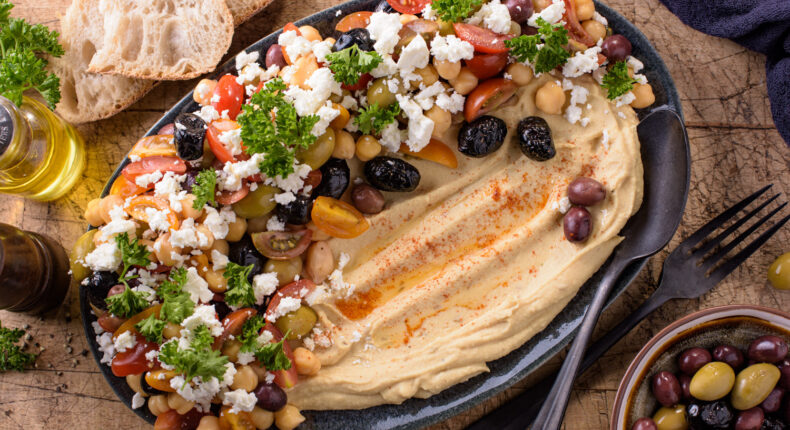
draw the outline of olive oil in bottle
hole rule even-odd
[[[14,194],[42,201],[55,200],[69,191],[81,176],[85,166],[85,151],[83,139],[73,127],[55,114],[39,101],[24,96],[20,107],[0,95],[0,193]]]

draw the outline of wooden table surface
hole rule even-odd
[[[764,58],[729,41],[706,36],[685,26],[656,0],[610,0],[609,4],[637,25],[655,45],[669,67],[681,97],[691,143],[692,165],[691,187],[684,220],[669,249],[725,207],[767,183],[775,183],[774,191],[790,193],[790,150],[781,139],[772,122],[765,86]],[[0,312],[3,326],[19,327],[30,324],[31,350],[41,352],[35,368],[23,373],[0,373],[0,429],[93,429],[144,428],[148,427],[116,398],[90,355],[81,328],[76,287],[62,307],[41,318]],[[697,310],[719,305],[747,303],[790,310],[790,292],[775,291],[766,281],[766,268],[777,255],[790,250],[790,228],[785,228],[714,290],[698,300],[674,301],[658,310],[609,351],[603,359],[577,381],[563,427],[578,430],[606,428],[620,378],[640,347],[668,323]],[[81,216],[88,201],[97,196],[113,170],[136,140],[197,81],[165,82],[127,110],[110,119],[80,126],[88,151],[88,164],[83,178],[65,198],[46,204],[0,194],[0,221],[54,237],[68,249],[88,226]],[[230,52],[235,52],[287,23],[341,2],[337,0],[277,0],[267,9],[237,29]],[[598,330],[608,329],[638,306],[655,288],[666,251],[653,258],[634,283],[603,316]],[[17,0],[12,14],[58,28],[59,18],[71,0]],[[431,429],[461,429],[528,385],[535,377],[520,382],[499,396],[435,427]],[[558,368],[561,358],[557,357],[539,373]]]

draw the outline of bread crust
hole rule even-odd
[[[272,3],[273,0],[226,0],[227,4],[234,18],[234,25],[238,26],[246,21]]]

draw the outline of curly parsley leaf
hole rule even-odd
[[[629,76],[627,65],[625,61],[621,61],[614,64],[603,77],[601,86],[607,90],[607,98],[613,100],[627,93],[632,90],[634,85],[637,81],[633,78]]]
[[[196,210],[201,210],[206,204],[210,202],[212,206],[216,206],[215,196],[217,180],[217,174],[215,170],[211,169],[206,169],[198,173],[195,179],[195,183],[192,188],[192,194],[196,195],[192,206]]]
[[[221,381],[224,376],[229,357],[221,355],[221,351],[212,349],[213,338],[209,330],[203,324],[192,331],[192,338],[188,348],[180,349],[178,340],[171,340],[162,345],[159,352],[158,360],[163,363],[174,367],[175,371],[185,376],[186,381],[190,381],[197,376],[205,380],[215,377]]]
[[[286,87],[281,77],[268,82],[262,90],[252,95],[249,102],[242,106],[242,113],[237,117],[237,121],[241,126],[241,137],[246,147],[246,152],[250,155],[258,153],[263,154],[264,158],[259,167],[262,173],[272,178],[279,176],[285,178],[294,171],[295,154],[297,149],[308,149],[318,138],[311,133],[313,127],[321,118],[315,114],[299,118],[293,105],[287,102],[283,95]]]
[[[354,118],[354,123],[358,126],[360,131],[364,134],[378,135],[389,124],[395,121],[397,116],[401,113],[401,109],[398,103],[393,103],[388,107],[383,109],[376,103],[360,110],[358,116]]]
[[[561,24],[550,24],[542,18],[538,18],[538,34],[532,35],[523,35],[505,42],[506,47],[510,48],[510,54],[520,62],[533,64],[536,73],[546,73],[566,63],[571,54],[564,47],[569,43],[568,32]]]
[[[122,255],[123,269],[119,277],[119,281],[128,287],[128,281],[137,277],[135,276],[127,276],[128,270],[133,266],[137,266],[146,267],[151,263],[147,256],[151,255],[146,246],[138,242],[136,238],[132,240],[129,239],[128,233],[125,232],[115,237],[116,244]]]
[[[22,371],[28,366],[35,362],[37,354],[23,352],[21,347],[16,344],[25,333],[25,331],[20,329],[11,329],[4,327],[0,324],[0,371],[4,372],[9,370]],[[3,13],[2,4],[0,4],[0,16]]]
[[[57,58],[65,53],[58,41],[58,33],[49,31],[47,27],[40,24],[32,25],[22,19],[10,17],[10,10],[14,7],[6,0],[0,0],[0,94],[8,98],[17,105],[22,105],[22,95],[26,90],[35,89],[40,93],[50,108],[54,109],[61,96],[59,89],[59,80],[57,76],[46,71],[47,60],[37,55],[47,54]]]
[[[172,270],[168,279],[162,282],[157,290],[157,294],[162,300],[162,306],[160,310],[160,318],[164,321],[179,324],[186,318],[193,314],[195,305],[188,293],[182,290],[187,280],[187,270],[182,267]]]
[[[242,266],[232,262],[229,262],[222,276],[228,280],[228,288],[225,294],[225,300],[228,304],[239,307],[246,307],[253,306],[256,301],[253,287],[249,281],[248,277],[252,270],[254,265]]]
[[[356,44],[340,51],[332,53],[326,56],[327,61],[329,61],[329,68],[334,74],[335,81],[348,85],[355,85],[363,74],[368,73],[374,69],[382,62],[382,58],[377,52],[373,51],[369,52],[363,51]]]
[[[127,284],[123,292],[106,298],[105,301],[108,307],[108,311],[113,315],[124,318],[127,318],[137,314],[145,309],[149,306],[149,302],[147,301],[148,293],[143,291],[134,291]]]
[[[157,290],[157,294],[160,298],[165,299],[170,296],[174,296],[182,293],[182,289],[187,280],[187,271],[184,267],[180,267],[171,270],[168,278],[160,284]]]
[[[246,352],[253,353],[258,361],[269,371],[286,370],[290,369],[292,363],[285,353],[283,346],[283,342],[286,336],[279,342],[270,342],[262,343],[259,338],[261,329],[265,326],[265,319],[260,315],[256,315],[246,320],[242,328],[242,333],[239,339],[242,344],[239,352]]]
[[[463,21],[463,20],[471,15],[483,4],[482,0],[434,0],[431,4],[431,8],[442,21],[451,23]]]
[[[135,327],[148,341],[152,342],[161,343],[163,338],[163,332],[166,322],[157,318],[153,313],[147,318],[142,320],[135,325]]]

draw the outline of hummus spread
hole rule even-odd
[[[554,77],[545,74],[517,92],[517,103],[492,113],[506,122],[510,131],[502,148],[486,158],[474,159],[458,154],[459,166],[454,171],[429,161],[410,159],[423,175],[419,188],[411,194],[388,193],[389,208],[370,219],[371,229],[355,239],[333,239],[330,243],[336,255],[344,251],[351,257],[341,279],[307,297],[332,341],[330,347],[314,349],[323,366],[317,375],[303,380],[288,392],[289,401],[302,409],[358,409],[386,403],[399,403],[412,397],[425,398],[488,370],[486,362],[505,356],[546,327],[609,256],[622,237],[617,234],[642,202],[643,172],[636,130],[638,119],[630,106],[614,107],[598,84],[588,75],[572,80],[590,91],[583,115],[590,117],[589,125],[571,124],[562,116],[539,113],[534,103],[536,89]],[[588,240],[580,244],[568,243],[563,234],[561,209],[567,205],[566,185],[581,175],[600,181],[607,190],[606,200],[592,207],[593,230]],[[543,116],[551,127],[557,155],[547,162],[536,162],[522,155],[515,131],[521,118],[534,115]],[[458,129],[453,127],[442,140],[454,148]]]

